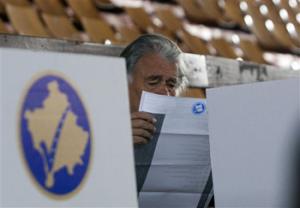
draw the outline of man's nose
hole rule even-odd
[[[155,93],[157,94],[170,96],[171,94],[170,89],[164,84],[162,84],[157,88]]]

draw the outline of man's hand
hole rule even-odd
[[[135,112],[131,114],[132,131],[134,144],[147,144],[152,137],[156,129],[155,128],[156,119],[150,114],[145,112]]]

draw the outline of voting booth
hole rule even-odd
[[[125,63],[123,59],[114,57],[88,55],[6,48],[0,48],[0,80],[1,106],[0,117],[1,121],[0,160],[0,172],[1,176],[0,197],[0,207],[137,207],[136,190],[129,111],[129,109]]]
[[[146,207],[150,204],[159,207],[170,204],[183,206],[187,203],[193,207],[207,207],[214,187],[216,207],[282,206],[287,204],[287,198],[282,197],[290,187],[291,160],[290,148],[299,134],[291,132],[299,119],[299,71],[295,71],[229,59],[191,54],[183,54],[182,59],[186,67],[185,71],[191,87],[208,88],[207,101],[197,99],[180,101],[171,99],[163,106],[164,110],[151,110],[163,117],[162,124],[182,118],[185,113],[205,127],[205,131],[199,133],[196,126],[184,127],[188,123],[182,122],[179,127],[161,125],[160,132],[164,139],[156,140],[147,172],[143,179],[140,198],[137,194],[133,144],[132,144],[125,61],[118,56],[122,48],[38,38],[11,36],[0,36],[0,166],[0,207],[138,207]],[[178,137],[171,150],[165,152],[163,148],[169,148],[170,128],[173,134],[184,134],[195,143],[183,143]],[[162,164],[182,166],[195,166],[197,169],[185,169],[169,174],[173,169],[161,167],[162,174],[154,166],[150,167],[153,160],[158,168]],[[178,111],[176,107],[183,105],[186,111]],[[163,190],[152,198],[153,190]],[[173,105],[172,110],[177,114],[169,113],[168,105]],[[162,183],[157,179],[162,176],[168,178]],[[196,141],[200,134],[202,141]],[[204,168],[198,169],[200,163]],[[162,197],[161,202],[155,199]],[[189,177],[199,173],[197,177]]]
[[[208,90],[207,101],[209,108],[209,121],[211,161],[214,185],[215,203],[216,207],[299,207],[299,170],[300,120],[300,78],[283,80],[216,88]]]

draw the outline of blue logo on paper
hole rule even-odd
[[[194,104],[192,110],[193,113],[196,114],[203,114],[201,113],[205,112],[205,104],[202,102],[198,102]]]
[[[20,128],[21,144],[25,161],[31,174],[40,186],[46,191],[55,195],[65,195],[74,191],[82,182],[87,172],[91,155],[91,131],[86,111],[82,102],[76,91],[66,80],[59,76],[53,75],[45,75],[36,80],[30,87],[22,104],[20,119]]]

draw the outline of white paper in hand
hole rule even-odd
[[[151,113],[155,115],[158,121],[156,126],[157,130],[152,140],[146,145],[135,145],[135,153],[137,177],[139,196],[139,203],[140,207],[206,207],[210,200],[212,195],[212,185],[209,146],[207,113],[206,106],[206,101],[202,99],[175,97],[166,96],[143,92],[139,110]]]

